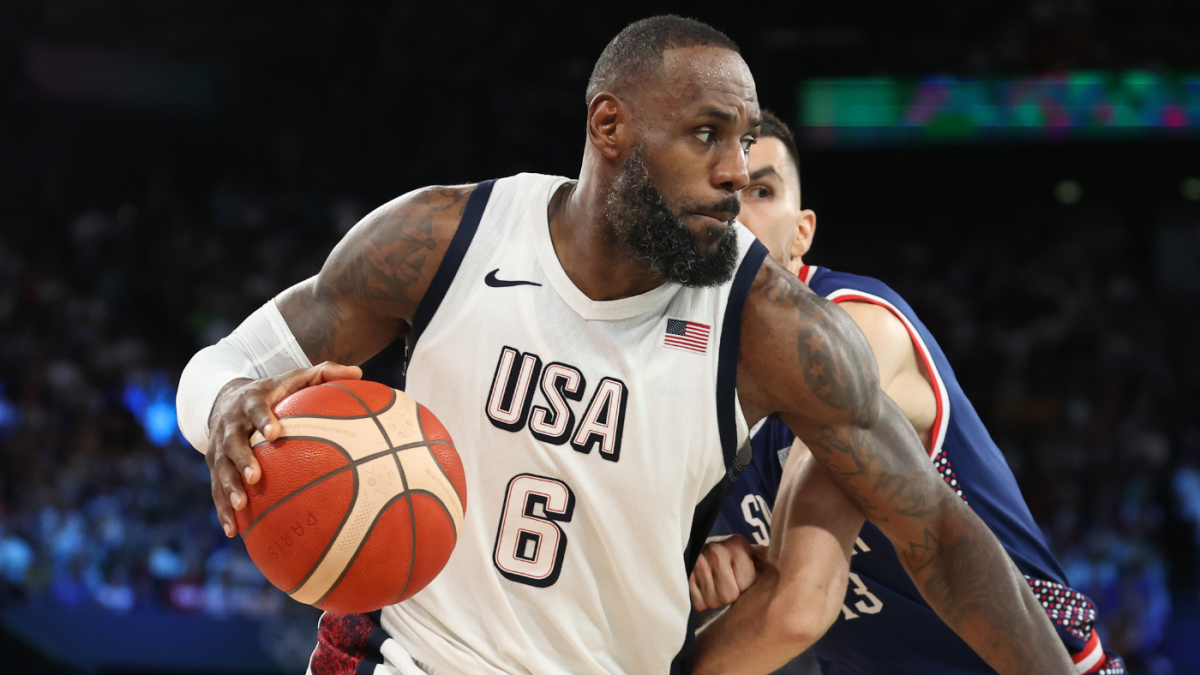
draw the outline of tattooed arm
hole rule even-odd
[[[847,314],[813,292],[769,258],[760,270],[744,310],[737,390],[749,423],[775,411],[810,449],[851,503],[888,536],[917,588],[938,615],[992,667],[1003,674],[1075,673],[1074,666],[1043,611],[1014,564],[989,529],[935,472],[911,424],[892,400],[880,392],[876,364],[867,341]]]
[[[272,441],[280,431],[272,411],[275,404],[297,390],[329,380],[362,377],[357,367],[406,332],[458,226],[473,187],[429,188],[412,192],[378,208],[355,226],[331,253],[319,274],[281,293],[274,302],[309,362],[321,365],[258,379],[234,379],[221,389],[208,415],[209,443],[205,458],[210,468],[212,497],[227,536],[237,534],[233,511],[245,507],[244,484],[255,484],[262,474],[247,441],[255,429]]]
[[[349,365],[361,364],[405,332],[449,245],[474,186],[454,188],[429,188],[410,193],[376,209],[355,226],[333,250],[319,274],[283,292],[275,300],[301,348],[313,363],[330,360]]]

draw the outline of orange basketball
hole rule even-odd
[[[448,432],[431,412],[404,393],[378,383],[348,379],[304,389],[283,400],[274,408],[283,430],[276,442],[268,442],[257,432],[250,441],[262,470],[260,482],[248,487],[248,506],[236,513],[238,527],[253,560],[269,581],[298,601],[341,614],[367,612],[407,599],[428,584],[447,563],[463,523],[466,501],[465,472]]]

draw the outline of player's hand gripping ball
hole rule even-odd
[[[407,599],[427,585],[446,565],[461,530],[466,506],[466,488],[463,468],[450,436],[434,414],[404,393],[371,381],[342,380],[303,389],[280,402],[274,409],[282,428],[277,441],[269,442],[256,431],[250,443],[263,472],[260,482],[247,486],[248,506],[236,512],[237,524],[250,556],[269,581],[298,601],[341,614],[368,612]]]

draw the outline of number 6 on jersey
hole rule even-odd
[[[509,580],[537,587],[548,587],[556,582],[562,567],[568,537],[557,523],[571,521],[575,503],[574,494],[568,486],[560,480],[529,474],[518,474],[508,484],[494,552],[494,563],[502,575]]]

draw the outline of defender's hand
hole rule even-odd
[[[710,538],[698,559],[689,579],[690,591],[694,607],[698,611],[718,608],[732,603],[757,580],[759,566],[765,562],[767,547],[752,545],[741,534]]]
[[[294,370],[278,376],[258,380],[240,379],[232,381],[220,391],[209,417],[210,446],[205,458],[210,470],[212,495],[219,519],[227,537],[233,537],[237,532],[234,510],[241,510],[247,503],[243,480],[246,485],[256,484],[261,477],[261,469],[249,446],[249,439],[256,429],[268,440],[275,440],[280,432],[280,425],[273,412],[274,406],[289,395],[304,388],[335,380],[362,378],[362,370],[356,366],[345,366],[330,362],[325,362],[313,367]]]

